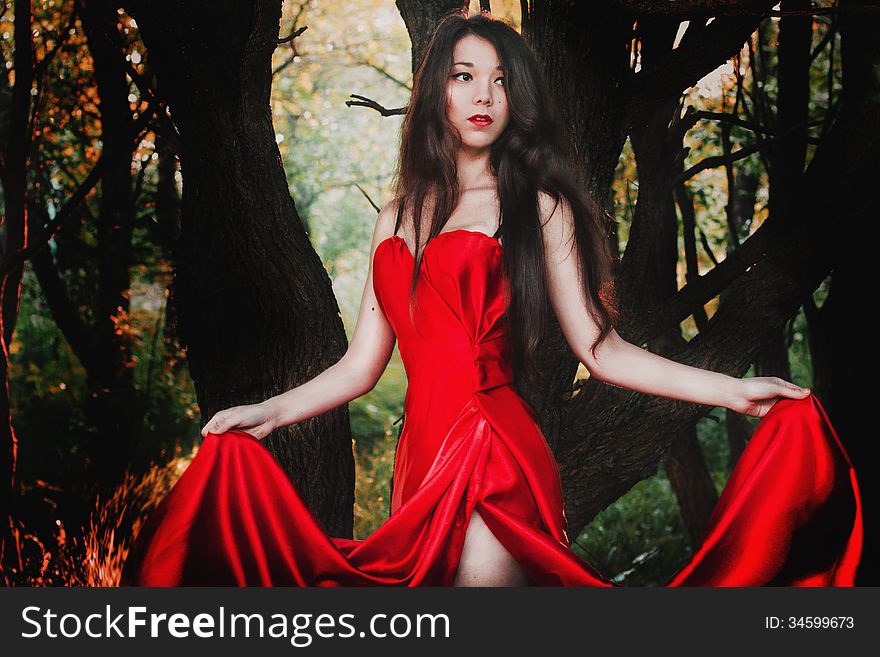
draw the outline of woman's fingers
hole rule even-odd
[[[246,432],[261,440],[273,430],[274,426],[271,411],[265,404],[261,403],[234,407],[217,412],[201,430],[202,437],[207,437],[208,433],[220,434],[235,429]]]
[[[217,413],[216,413],[201,431],[201,436],[206,437],[208,433],[212,433],[219,434],[224,432],[230,426],[234,426],[234,422],[232,420],[232,416],[234,409],[228,409]]]
[[[802,387],[778,377],[750,377],[744,379],[740,398],[730,408],[738,412],[756,417],[763,417],[780,398],[804,399],[811,394],[810,389]]]
[[[802,398],[810,394],[810,390],[808,388],[804,388],[793,383],[792,383],[779,378],[779,385],[780,395],[791,398]]]
[[[764,382],[766,387],[764,392],[760,394],[762,399],[768,399],[776,397],[780,397],[798,399],[804,398],[810,394],[810,389],[802,387],[778,377],[763,377]]]

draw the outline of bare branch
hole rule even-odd
[[[387,69],[376,64],[357,54],[351,56],[353,61],[353,62],[373,69],[379,73],[384,77],[399,86],[409,91],[413,91],[410,85],[389,73]]]
[[[726,155],[715,156],[707,157],[683,172],[674,179],[674,184],[679,184],[693,177],[699,172],[719,166],[726,165],[746,157],[757,151],[765,145],[772,141],[769,139],[764,139]]]
[[[293,41],[293,40],[301,35],[304,31],[308,29],[308,26],[302,26],[296,30],[288,36],[277,40],[278,45],[282,44]]]
[[[822,39],[813,50],[810,56],[810,62],[811,64],[825,47],[832,41],[835,36],[837,31],[837,27],[836,23],[831,23]],[[832,54],[833,56],[833,49]]]
[[[42,77],[46,71],[56,55],[69,38],[71,29],[75,26],[77,15],[75,10],[73,10],[67,24],[64,29],[60,32],[58,40],[52,48],[35,67],[35,76]]]
[[[674,184],[684,182],[698,173],[704,170],[731,163],[744,158],[762,148],[774,140],[771,138],[767,138],[758,141],[751,145],[742,148],[727,155],[708,157],[686,170],[675,179]],[[786,135],[805,126],[810,127],[824,123],[824,118],[800,123],[790,127],[780,133],[772,133],[774,138]]]
[[[678,324],[692,314],[717,295],[751,267],[765,252],[771,240],[772,222],[769,226],[766,220],[739,248],[705,274],[687,282],[673,297],[665,301],[662,306],[648,311],[643,315],[646,320],[633,329],[638,333],[627,338],[638,345],[654,337],[670,326]],[[708,245],[704,243],[704,247],[708,251]]]
[[[292,23],[293,27],[293,31],[290,36],[279,40],[278,43],[281,44],[289,42],[291,45],[291,55],[280,65],[271,72],[273,77],[295,62],[296,58],[300,56],[295,39],[303,33],[307,28],[307,26],[303,26],[299,28],[296,27],[303,15],[310,1],[307,0],[298,4]]]
[[[168,113],[167,104],[149,84],[145,78],[126,60],[125,68],[128,75],[139,91],[141,95],[153,108],[159,123],[164,129],[163,134],[181,158],[185,158],[185,149],[182,141]]]
[[[356,183],[355,185],[359,191],[360,191],[377,213],[381,211],[381,209],[372,199],[366,190],[364,190],[362,186]]]
[[[345,104],[350,107],[355,106],[361,106],[370,108],[376,110],[383,116],[388,117],[386,116],[402,115],[406,113],[406,107],[390,109],[386,108],[375,101],[356,94],[350,94],[351,97],[358,100],[348,100]]]
[[[736,125],[755,132],[769,135],[773,135],[774,131],[770,128],[738,117],[731,114],[721,112],[697,111],[692,114],[695,121],[701,119],[720,121]]]

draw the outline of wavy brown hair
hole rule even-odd
[[[618,318],[613,293],[613,258],[609,248],[607,215],[580,186],[573,173],[577,170],[570,143],[563,136],[551,98],[531,49],[513,27],[483,12],[469,17],[462,11],[455,11],[439,23],[414,77],[414,87],[402,127],[400,155],[396,171],[394,193],[398,210],[396,232],[403,216],[409,216],[415,239],[415,262],[411,284],[410,307],[411,314],[424,251],[421,241],[423,209],[431,216],[427,242],[440,233],[459,201],[456,159],[461,137],[446,116],[448,82],[455,44],[467,34],[492,42],[503,67],[510,121],[491,148],[491,170],[497,180],[504,273],[507,279],[506,311],[510,340],[512,365],[517,374],[531,380],[543,374],[537,367],[537,352],[546,333],[549,300],[544,272],[544,244],[540,221],[538,193],[544,191],[558,203],[564,197],[571,206],[580,277],[590,311],[601,331],[591,351],[612,331]]]

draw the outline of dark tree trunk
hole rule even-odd
[[[809,76],[811,59],[812,16],[784,16],[779,22],[776,115],[775,124],[778,136],[771,144],[769,163],[770,186],[769,207],[770,214],[791,221],[798,221],[793,211],[802,188],[803,172],[806,160],[808,105],[810,86]],[[756,374],[760,376],[775,376],[791,380],[786,327],[782,325],[776,329],[771,339],[759,352],[755,361]],[[786,0],[782,5],[783,10],[804,10],[809,8],[810,0]]]
[[[812,23],[812,16],[785,16],[779,20],[777,93],[776,130],[778,134],[771,144],[769,166],[770,183],[769,208],[770,215],[784,218],[786,222],[797,222],[799,218],[791,210],[797,206],[797,200],[803,189],[803,173],[806,161],[808,106],[810,90],[810,78]],[[784,0],[781,9],[794,11],[808,9],[811,4],[808,0]]]
[[[137,414],[132,355],[132,334],[128,331],[131,281],[129,273],[133,260],[132,243],[135,215],[131,170],[132,146],[130,137],[132,118],[128,100],[129,86],[124,67],[125,61],[117,24],[118,16],[115,5],[104,0],[86,0],[80,3],[80,14],[94,64],[96,85],[100,99],[102,152],[105,164],[97,226],[96,252],[98,277],[92,331],[92,358],[88,365],[88,384],[85,413],[88,423],[96,429],[97,444],[92,449],[97,467],[96,475],[101,488],[113,490],[123,474],[132,455]]]
[[[846,237],[845,247],[832,272],[829,293],[820,309],[809,297],[804,306],[808,327],[807,335],[812,359],[814,386],[852,459],[860,484],[863,501],[864,537],[863,551],[856,582],[860,586],[876,586],[880,579],[880,492],[873,470],[880,459],[874,410],[874,387],[869,380],[873,373],[866,370],[867,356],[875,339],[872,315],[864,310],[874,294],[876,276],[872,251],[878,240],[876,196],[868,192],[859,221],[842,222],[843,215],[829,214],[830,229]],[[841,2],[840,30],[843,85],[840,101],[843,107],[861,109],[853,121],[863,120],[863,134],[868,141],[875,137],[880,111],[880,87],[876,74],[880,64],[880,18],[877,13],[878,1]],[[875,149],[866,169],[853,171],[854,181],[874,181],[878,174],[876,140],[863,145],[855,138],[853,149]],[[827,189],[828,205],[832,207],[849,206],[854,202],[848,195],[865,194],[864,189],[852,188],[844,191]],[[863,6],[873,6],[874,13],[851,11]],[[857,154],[842,152],[841,157],[847,159]]]
[[[728,237],[727,244],[727,254],[733,253],[740,245],[743,236],[747,234],[753,216],[760,177],[744,166],[738,168],[730,164],[728,168],[728,179],[731,191],[727,206]],[[744,416],[730,409],[724,410],[728,447],[727,469],[731,472],[744,450],[747,442],[752,434],[752,429]],[[724,130],[725,151],[729,153],[729,130]],[[725,292],[721,293],[719,303],[725,303]],[[766,348],[759,353],[758,360],[766,350]],[[786,351],[784,362],[788,363]]]
[[[171,261],[175,262],[177,243],[180,233],[180,220],[181,206],[176,177],[178,170],[177,154],[168,140],[160,134],[156,141],[156,148],[158,155],[158,170],[155,212],[154,216],[150,218],[150,225],[154,227],[153,234],[157,236],[157,242],[161,245]]]
[[[621,85],[629,76],[629,63],[620,45],[629,43],[632,24],[618,9],[605,3],[574,3],[555,0],[537,0],[522,4],[522,34],[536,55],[558,106],[559,117],[574,148],[580,165],[578,173],[583,184],[604,206],[613,178],[613,173],[627,136],[625,99]],[[519,393],[536,411],[549,444],[557,451],[566,438],[567,429],[576,418],[569,417],[567,398],[571,392],[579,364],[567,343],[552,310],[548,307],[548,332],[540,358],[548,379],[530,387],[520,388]]]
[[[615,167],[627,136],[626,96],[620,83],[629,78],[629,61],[624,51],[632,35],[632,21],[612,3],[565,2],[558,0],[538,0],[523,4],[522,34],[532,47],[545,74],[546,80],[560,104],[561,120],[583,167],[579,173],[589,192],[603,202],[611,184]]]
[[[849,453],[858,475],[863,502],[864,534],[863,555],[857,578],[857,586],[875,586],[880,580],[880,567],[877,557],[880,540],[878,533],[880,488],[871,473],[880,458],[877,440],[876,420],[873,416],[873,387],[870,383],[871,374],[865,369],[866,351],[875,339],[875,331],[864,311],[865,303],[873,289],[869,282],[877,276],[872,270],[872,250],[877,238],[866,231],[854,236],[854,247],[847,260],[836,267],[831,277],[830,291],[820,309],[811,301],[805,305],[807,321],[807,336],[812,359],[815,394],[829,400],[826,409]]]
[[[709,518],[718,500],[718,495],[700,445],[695,426],[683,430],[670,446],[663,463],[666,474],[671,484],[690,538],[692,546],[698,546]]]
[[[639,274],[640,286],[628,286],[626,294],[621,297],[621,306],[626,312],[672,297],[677,290],[678,240],[678,225],[674,195],[674,179],[678,171],[684,131],[676,118],[680,110],[677,90],[656,103],[632,121],[631,140],[638,170],[639,189],[634,224],[640,230],[650,226],[654,233],[647,239],[636,231],[630,233],[630,241],[652,250],[644,259],[647,269]],[[701,536],[717,499],[717,494],[699,444],[695,421],[682,427],[669,437],[670,447],[664,460],[665,471],[678,501],[684,522],[693,543]],[[642,21],[640,31],[642,66],[650,66],[670,48],[677,31],[678,20],[651,17]],[[686,344],[679,326],[673,326],[663,335],[648,341],[648,349],[667,357],[681,350]],[[656,426],[657,433],[665,433],[665,424]],[[628,273],[625,268],[620,275],[623,281]]]
[[[272,54],[277,44],[281,6],[280,0],[214,2],[181,0],[158,3],[139,0],[125,6],[138,23],[158,85],[159,96],[168,103],[182,144],[181,161],[184,182],[181,213],[181,230],[172,295],[180,340],[186,351],[204,422],[225,407],[258,402],[306,382],[343,357],[348,342],[327,273],[309,241],[290,196],[275,138],[269,102]],[[265,443],[287,472],[312,511],[332,535],[351,536],[353,523],[354,467],[347,407],[343,406],[304,422],[274,431]]]
[[[411,50],[412,72],[416,71],[423,58],[431,37],[442,18],[453,11],[466,6],[468,2],[461,0],[395,0],[398,10],[407,28],[411,43]]]
[[[29,2],[19,2],[15,4],[14,29],[15,50],[14,55],[15,86],[12,90],[7,129],[8,140],[3,146],[2,177],[4,208],[3,224],[5,229],[2,259],[4,274],[0,276],[0,397],[0,526],[0,564],[8,555],[13,508],[18,442],[13,423],[9,385],[9,352],[18,316],[24,263],[7,268],[6,264],[11,255],[27,247],[27,184],[28,156],[31,140],[30,114],[31,108],[31,91],[34,79],[31,6]]]
[[[135,146],[131,137],[139,131],[132,119],[128,101],[129,87],[124,67],[124,53],[117,26],[118,14],[114,5],[100,0],[85,0],[77,4],[93,61],[101,115],[101,201],[96,223],[97,246],[86,254],[97,261],[74,266],[72,261],[82,261],[79,251],[80,238],[72,226],[66,226],[55,236],[58,249],[57,263],[47,248],[40,248],[31,254],[31,263],[53,318],[87,373],[87,396],[84,403],[87,422],[95,429],[94,442],[86,447],[95,468],[90,474],[98,491],[108,494],[114,490],[127,468],[134,448],[139,404],[134,384],[133,338],[129,330],[130,268],[133,262],[132,237],[136,213],[131,173],[132,152]],[[84,303],[69,292],[59,269],[94,266],[97,271],[97,287],[90,299],[92,320],[82,316],[78,307]],[[47,224],[48,214],[34,203],[33,209]]]
[[[750,425],[745,416],[729,409],[725,409],[725,426],[728,442],[728,454],[727,467],[728,471],[732,471],[743,452],[748,441],[753,433]]]
[[[757,353],[754,364],[756,376],[777,376],[789,381],[792,379],[788,351],[790,345],[788,340],[786,326],[783,325],[776,329],[767,344]]]

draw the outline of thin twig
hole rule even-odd
[[[774,132],[771,128],[737,117],[732,114],[721,112],[697,111],[692,114],[694,121],[701,119],[720,121],[739,126],[757,133],[761,133],[773,136]]]
[[[406,107],[389,109],[370,99],[356,94],[350,94],[351,97],[358,100],[349,100],[344,103],[349,107],[356,106],[361,106],[370,108],[376,110],[383,116],[388,117],[386,116],[402,115],[406,113]]]
[[[360,184],[354,183],[357,188],[364,196],[377,213],[382,209],[372,200],[372,199],[368,193],[363,188]]]
[[[302,26],[286,37],[275,40],[279,45],[290,42],[301,35],[304,31],[308,29],[308,26]]]

